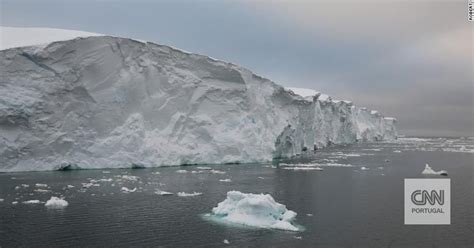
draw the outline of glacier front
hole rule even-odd
[[[333,144],[347,144],[362,140],[366,141],[392,139],[396,137],[395,119],[385,117],[378,112],[356,107],[349,101],[334,101],[328,96],[316,93],[312,96],[303,97],[242,67],[205,56],[186,52],[168,46],[109,36],[97,36],[54,42],[47,45],[12,48],[0,51],[0,171],[20,171],[89,168],[147,167],[168,165],[238,163],[269,161],[278,157],[289,157]]]

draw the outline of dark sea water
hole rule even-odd
[[[146,169],[115,169],[48,172],[0,173],[0,232],[0,247],[470,247],[474,247],[474,205],[473,186],[474,148],[472,139],[407,139],[391,143],[370,143],[339,147],[333,147],[283,162],[291,165],[265,164],[213,165],[214,171],[200,169],[196,166],[188,166]],[[277,202],[298,213],[296,223],[305,227],[304,232],[294,232],[223,225],[205,220],[201,217],[222,201],[230,189],[248,193],[270,193]],[[428,225],[414,226],[404,225],[404,178],[420,178],[426,162],[437,170],[444,169],[448,171],[451,182],[451,225]],[[52,196],[64,196],[70,205],[62,210],[47,209],[43,204],[23,204],[28,200],[46,201]],[[324,171],[310,170],[292,170],[284,169],[295,163],[302,163],[309,167],[315,163],[320,164]],[[191,197],[177,197],[176,192],[201,192],[202,195]],[[134,193],[122,193],[121,187],[138,188]],[[168,196],[155,194],[156,190],[168,191],[176,194]],[[97,185],[84,188],[82,184],[91,182]],[[35,186],[38,182],[49,186],[45,188]],[[349,165],[353,167],[334,166],[334,164]],[[231,179],[231,182],[221,182],[220,179]],[[185,169],[188,173],[180,173],[176,171]],[[50,192],[36,192],[39,188]],[[363,165],[370,170],[360,170]],[[223,244],[225,238],[231,244]]]

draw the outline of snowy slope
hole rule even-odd
[[[101,36],[101,34],[92,33],[80,31],[49,28],[34,28],[24,27],[20,28],[16,27],[0,27],[0,50],[2,50],[17,47],[36,45],[46,44],[57,41],[68,40],[80,37]]]
[[[52,170],[69,166],[75,168],[86,168],[154,166],[188,164],[249,162],[268,161],[276,157],[287,157],[309,150],[326,146],[331,143],[338,144],[352,143],[359,139],[371,140],[392,139],[396,136],[394,121],[386,119],[380,114],[357,108],[349,101],[332,101],[330,97],[317,94],[306,99],[237,65],[212,59],[206,56],[188,53],[166,46],[107,36],[99,36],[56,42],[46,46],[24,47],[0,51],[0,171]]]

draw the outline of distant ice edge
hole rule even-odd
[[[54,170],[63,168],[144,167],[190,164],[245,163],[269,161],[276,157],[290,157],[307,150],[324,147],[330,144],[348,144],[361,140],[366,141],[395,139],[397,135],[394,118],[386,118],[378,112],[356,107],[349,101],[337,101],[318,93],[311,97],[303,97],[288,90],[239,66],[196,54],[187,53],[167,46],[108,36],[99,36],[55,42],[49,45],[15,48],[0,51],[0,171]]]

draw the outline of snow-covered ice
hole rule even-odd
[[[69,205],[67,201],[61,198],[60,198],[53,196],[45,203],[45,205],[47,208],[58,209],[64,208],[68,206]]]
[[[44,36],[59,41],[46,45],[0,50],[0,79],[2,86],[0,93],[0,119],[7,121],[0,122],[0,171],[13,171],[52,170],[66,166],[81,168],[130,168],[134,165],[145,167],[169,165],[265,162],[276,158],[293,156],[307,150],[316,149],[332,144],[350,144],[359,140],[370,141],[396,138],[395,119],[385,117],[380,113],[357,107],[348,101],[337,101],[326,95],[313,92],[314,96],[308,98],[292,93],[281,86],[240,66],[213,59],[207,56],[189,53],[167,46],[124,38],[86,34],[75,34],[71,36],[92,36],[84,38],[67,40],[75,37],[60,35],[63,31],[53,30],[57,37],[47,31]],[[38,140],[48,141],[42,145],[37,145]],[[19,29],[14,32],[23,32],[27,29]],[[43,43],[33,38],[25,39]]]
[[[157,190],[156,189],[155,194],[166,196],[169,195],[173,195],[173,193],[171,192],[169,192],[161,190]]]
[[[292,223],[297,215],[294,211],[288,210],[286,206],[275,201],[271,195],[267,194],[260,194],[244,193],[237,191],[229,191],[227,194],[227,198],[212,209],[212,216],[220,220],[228,222],[261,228],[269,228],[293,231],[300,231],[300,229]]]
[[[301,171],[299,170],[306,171],[314,170],[318,171],[322,171],[323,169],[319,167],[315,167],[303,166],[302,167],[298,166],[292,166],[290,167],[284,167],[282,168],[286,170],[290,170]]]
[[[228,179],[219,179],[220,182],[231,182],[231,179],[227,178]]]
[[[227,173],[221,170],[217,170],[213,169],[208,171],[213,174],[225,174]]]
[[[200,192],[187,193],[185,192],[179,192],[176,194],[180,197],[190,197],[202,195],[202,193]]]
[[[122,187],[121,190],[123,193],[132,193],[136,191],[137,189],[136,187],[132,189],[126,187]]]
[[[423,169],[422,174],[427,175],[447,175],[447,171],[445,170],[436,171],[432,169],[429,165],[430,164],[426,164],[424,170]]]
[[[364,170],[369,170],[370,168],[363,166],[359,169]]]
[[[26,200],[28,201],[24,201],[21,203],[26,204],[38,204],[42,202],[39,200]]]

